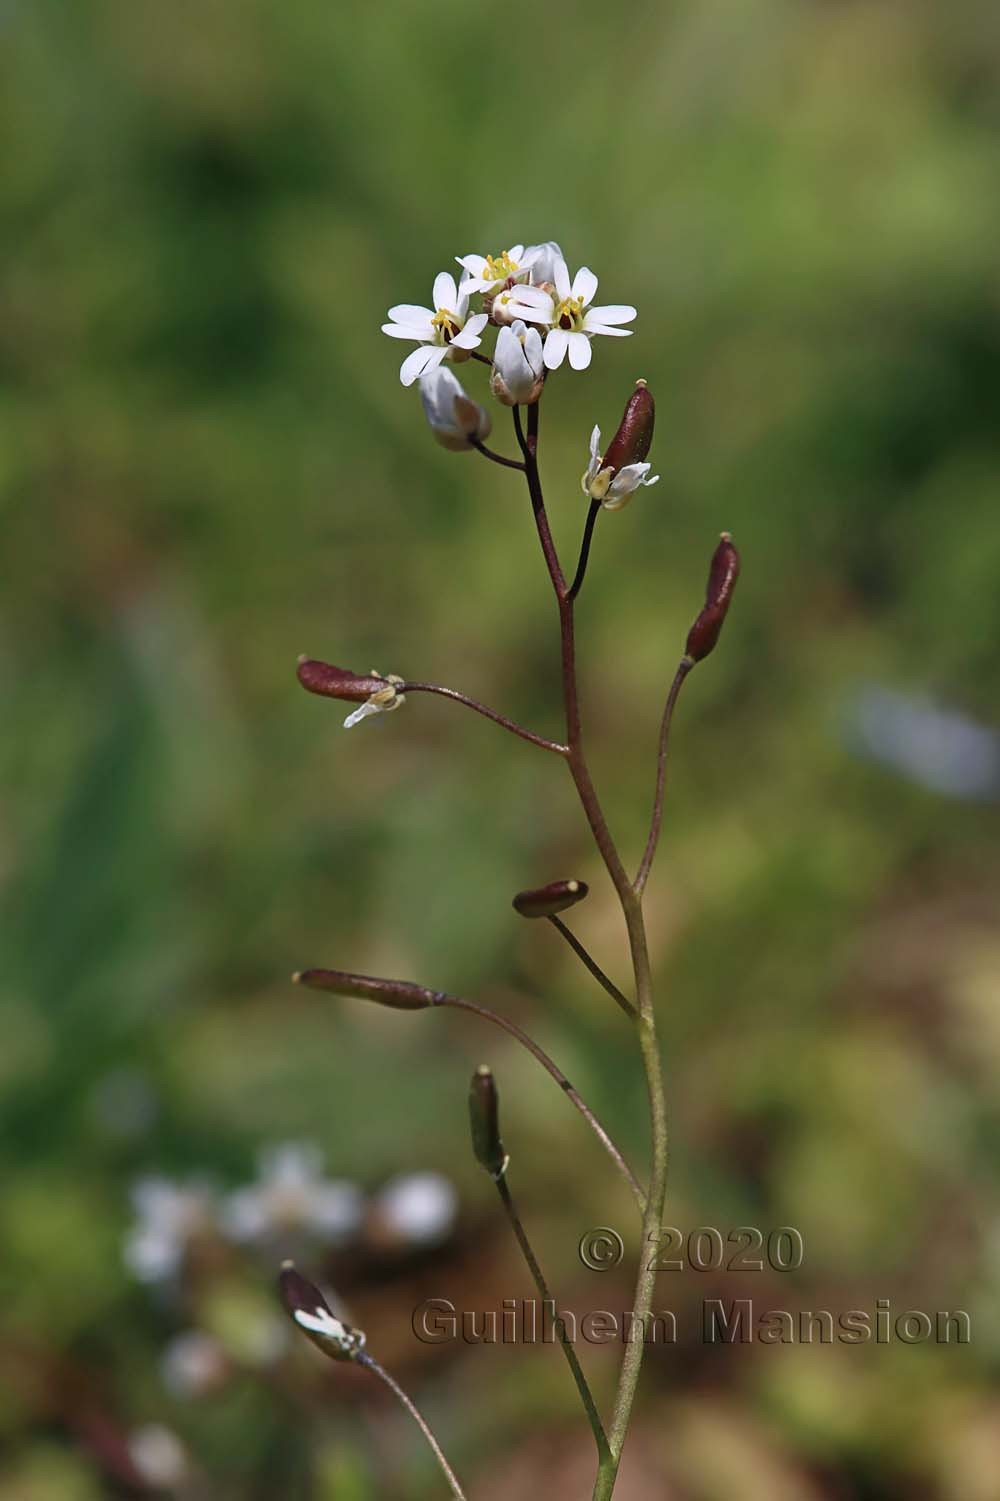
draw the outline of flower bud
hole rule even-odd
[[[429,373],[420,377],[420,391],[426,417],[435,438],[444,447],[453,451],[462,451],[473,447],[473,441],[484,441],[491,431],[491,419],[487,411],[469,398],[455,375],[445,365],[440,365]]]
[[[278,1281],[280,1298],[291,1319],[323,1353],[338,1361],[350,1361],[356,1359],[366,1343],[366,1334],[346,1324],[335,1315],[317,1287],[299,1273],[291,1261],[285,1261],[282,1266]]]
[[[469,1095],[470,1122],[473,1148],[477,1160],[493,1179],[498,1180],[503,1176],[509,1161],[500,1136],[498,1113],[498,1095],[493,1073],[487,1065],[480,1065],[472,1077]]]
[[[655,415],[655,403],[644,379],[636,380],[635,388],[628,400],[617,431],[604,456],[603,465],[617,472],[627,465],[641,463],[647,458],[652,443]]]
[[[500,327],[497,337],[490,383],[493,394],[505,405],[532,404],[538,401],[543,389],[545,372],[541,334],[537,328],[527,328],[523,321],[519,320],[508,326]]]
[[[303,656],[298,659],[297,678],[306,690],[315,694],[352,702],[362,702],[389,686],[389,680],[378,675],[360,676],[348,670]]]
[[[294,973],[292,981],[307,987],[347,997],[366,999],[394,1009],[409,1010],[424,1009],[439,1003],[442,994],[410,983],[331,970],[315,968]]]
[[[699,662],[709,655],[717,643],[740,571],[740,559],[729,533],[724,532],[711,560],[705,604],[689,631],[686,644],[686,653],[692,662]]]
[[[529,919],[549,917],[566,910],[586,898],[590,889],[587,884],[575,879],[554,881],[540,888],[521,891],[513,898],[512,905],[519,915]]]

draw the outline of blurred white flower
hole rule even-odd
[[[173,1490],[182,1485],[189,1473],[188,1457],[182,1441],[170,1429],[158,1424],[147,1424],[133,1431],[128,1438],[128,1453],[133,1465],[146,1484],[154,1489]]]
[[[184,1184],[153,1176],[137,1180],[131,1195],[137,1218],[127,1237],[123,1253],[126,1265],[137,1279],[144,1282],[168,1281],[180,1272],[185,1254],[191,1242],[214,1231],[216,1227],[216,1202],[213,1190],[201,1179]]]
[[[596,335],[626,337],[633,331],[616,326],[632,321],[636,316],[636,309],[629,305],[591,306],[599,281],[589,268],[581,268],[571,282],[566,262],[561,255],[553,256],[551,290],[543,286],[518,286],[512,289],[506,307],[509,314],[545,328],[544,361],[549,370],[559,368],[568,352],[571,367],[580,370],[587,368],[591,360],[591,339]]]
[[[544,372],[542,341],[539,331],[534,328],[529,329],[519,320],[512,325],[501,327],[498,332],[490,381],[492,393],[506,405],[529,404],[537,401],[542,391]]]
[[[489,320],[486,312],[468,316],[469,293],[457,287],[453,276],[444,272],[435,277],[432,294],[433,310],[419,305],[402,304],[391,307],[388,313],[391,322],[382,325],[382,331],[391,337],[417,342],[422,346],[406,357],[400,368],[400,380],[407,388],[420,376],[434,370],[447,358],[464,359],[481,341],[480,335]]]
[[[360,1189],[351,1181],[326,1179],[323,1175],[323,1155],[319,1147],[310,1142],[292,1143],[267,1148],[260,1154],[258,1182],[231,1194],[223,1205],[222,1220],[224,1231],[236,1242],[258,1242],[297,1231],[311,1233],[329,1242],[343,1242],[356,1232],[363,1219],[363,1203]]]
[[[397,709],[405,703],[405,695],[397,691],[404,680],[395,674],[384,674],[386,686],[379,689],[344,719],[344,728],[351,728],[369,717]],[[373,669],[370,676],[382,678],[382,674]]]
[[[624,506],[638,487],[655,485],[659,479],[658,474],[647,478],[652,465],[648,462],[639,462],[626,465],[616,471],[611,467],[602,468],[600,429],[595,425],[590,438],[590,461],[581,481],[583,492],[593,499],[599,500],[607,510],[617,510]]]
[[[456,257],[466,274],[463,278],[459,290],[469,295],[479,292],[489,296],[508,280],[522,278],[527,274],[540,247],[533,247],[531,252],[526,253],[524,245],[518,244],[494,257],[474,254]]]
[[[196,1398],[219,1388],[228,1377],[230,1368],[226,1353],[221,1344],[215,1337],[201,1330],[186,1330],[173,1337],[166,1346],[160,1360],[161,1376],[168,1391],[176,1398]]]
[[[414,1246],[434,1244],[446,1238],[454,1227],[458,1205],[456,1190],[448,1179],[437,1173],[427,1171],[398,1176],[386,1183],[372,1201],[372,1216],[379,1231],[388,1238]]]
[[[920,784],[945,795],[972,800],[993,799],[1000,795],[1000,733],[953,709],[946,709],[929,698],[870,684],[860,688],[849,712],[849,736],[857,749]]]
[[[452,452],[472,449],[473,440],[484,441],[491,431],[491,420],[488,412],[467,396],[461,384],[452,371],[444,368],[438,368],[420,378],[420,392],[426,418],[437,441]]]

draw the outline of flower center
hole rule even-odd
[[[434,341],[439,344],[449,344],[461,330],[461,325],[453,312],[443,309],[437,312],[432,320],[432,326],[435,330]]]
[[[567,331],[582,331],[584,319],[583,308],[583,300],[579,298],[568,298],[563,300],[556,306],[555,313],[554,326]]]
[[[486,256],[486,265],[482,274],[482,279],[498,282],[516,274],[518,270],[518,264],[511,259],[509,253],[505,251],[495,258],[490,255]]]

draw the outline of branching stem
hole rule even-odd
[[[590,1127],[631,1189],[641,1212],[645,1209],[646,1197],[641,1185],[619,1149],[597,1117],[548,1054],[526,1033],[508,1018],[466,998],[444,993],[437,993],[432,1004],[467,1011],[501,1028],[521,1044],[541,1065],[557,1083]]]
[[[569,768],[592,833],[620,901],[629,941],[639,1012],[637,1027],[649,1099],[652,1150],[649,1184],[643,1216],[641,1255],[633,1302],[634,1328],[642,1331],[652,1307],[657,1260],[649,1251],[659,1237],[669,1162],[667,1110],[653,1007],[651,974],[640,891],[628,877],[593,784],[584,752],[575,659],[574,596],[566,585],[549,528],[538,470],[538,405],[529,408],[528,437],[523,434],[517,408],[513,408],[516,434],[525,460],[525,470],[535,524],[558,604]],[[614,1491],[623,1444],[630,1420],[644,1351],[642,1336],[629,1340],[622,1363],[609,1432],[609,1453],[600,1462],[592,1501],[608,1501]]]
[[[459,703],[482,715],[517,736],[543,749],[565,756],[569,754],[569,747],[550,740],[526,729],[508,717],[456,690],[444,686],[418,681],[405,681],[397,687],[400,694],[423,692],[437,695]]]
[[[495,1180],[500,1198],[544,1306],[549,1305],[553,1311],[557,1335],[575,1381],[597,1445],[599,1459],[602,1464],[610,1460],[611,1452],[601,1419],[572,1342],[568,1336],[563,1318],[559,1315],[539,1264],[526,1234],[510,1193],[505,1173]]]
[[[633,1021],[638,1014],[634,1005],[610,979],[592,957],[577,937],[561,920],[557,915],[551,914],[548,919],[552,925],[563,937],[587,969],[602,987],[616,1002]]]

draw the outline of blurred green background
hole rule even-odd
[[[678,1312],[679,1342],[650,1353],[620,1489],[622,1501],[838,1501],[849,1497],[988,1501],[1000,1494],[1000,1288],[997,787],[1000,13],[992,0],[638,5],[521,8],[248,0],[3,0],[2,37],[2,489],[0,1079],[0,1499],[78,1501],[106,1495],[357,1501],[443,1494],[417,1432],[372,1381],[281,1340],[271,1279],[286,1249],[339,1293],[377,1352],[427,1410],[473,1498],[590,1496],[592,1445],[557,1350],[419,1344],[409,1314],[428,1295],[478,1310],[532,1291],[492,1193],[465,1145],[467,1075],[487,1059],[500,1077],[513,1185],[551,1280],[569,1309],[626,1309],[639,1236],[632,1211],[599,1148],[537,1066],[467,1016],[402,1016],[291,989],[288,972],[315,963],[403,976],[505,1008],[551,1050],[637,1162],[645,1152],[645,1093],[627,1024],[549,931],[518,923],[508,904],[516,888],[575,873],[594,888],[573,925],[622,981],[626,956],[614,904],[560,765],[451,705],[424,697],[345,736],[340,709],[295,687],[297,653],[449,683],[560,736],[554,611],[517,476],[435,447],[380,324],[391,302],[428,302],[432,277],[458,254],[553,238],[602,278],[598,300],[638,305],[634,338],[600,341],[589,373],[559,372],[543,403],[543,468],[558,542],[576,547],[589,428],[612,429],[636,375],[658,396],[657,486],[601,522],[580,614],[582,673],[595,776],[630,864],[645,839],[659,711],[721,527],[740,543],[745,572],[720,649],[686,687],[675,728],[665,840],[647,898],[675,1130],[668,1218],[680,1228],[795,1225],[806,1248],[798,1273],[662,1273],[657,1302]],[[135,1277],[133,1193],[150,1177],[199,1184],[213,1206],[254,1180],[260,1151],[305,1140],[365,1196],[358,1232],[333,1239],[298,1223],[235,1243],[188,1203],[172,1275]],[[751,1297],[765,1307],[967,1309],[969,1346],[705,1347],[695,1314],[705,1297]],[[397,1173],[448,1178],[458,1207],[432,1246],[387,1227],[378,1196]],[[627,1263],[602,1277],[579,1263],[580,1234],[605,1223],[626,1237]],[[582,1351],[605,1403],[619,1351]]]

